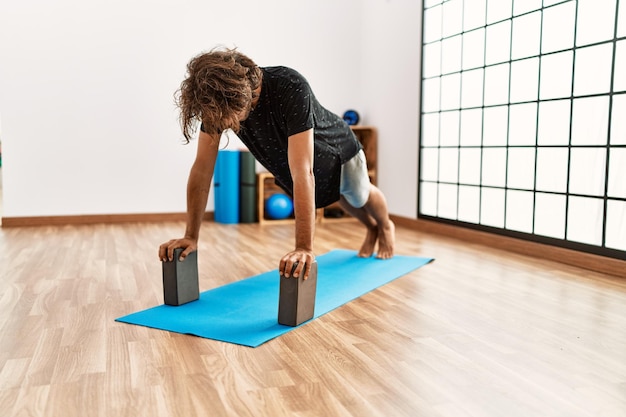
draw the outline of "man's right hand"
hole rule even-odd
[[[178,248],[184,248],[178,260],[182,261],[191,253],[197,250],[197,240],[189,238],[181,238],[179,239],[173,239],[160,245],[159,248],[159,259],[162,261],[173,261],[174,250]]]

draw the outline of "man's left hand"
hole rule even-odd
[[[296,249],[288,253],[280,260],[279,267],[279,276],[288,278],[292,277],[292,270],[293,272],[293,278],[299,278],[303,273],[304,280],[308,279],[312,264],[315,260],[315,256],[312,251],[300,249]],[[294,270],[292,269],[296,266]]]

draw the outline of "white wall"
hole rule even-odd
[[[377,127],[379,132],[378,161],[378,185],[386,195],[391,213],[409,218],[417,218],[418,148],[419,110],[421,78],[421,14],[422,2],[413,0],[369,0],[364,11],[362,34],[363,86],[365,107],[363,112],[366,122]]]
[[[186,62],[195,54],[219,44],[238,47],[262,65],[291,65],[307,76],[322,103],[340,115],[346,108],[355,108],[364,114],[364,122],[380,127],[380,185],[388,196],[392,213],[415,217],[415,191],[407,192],[406,172],[416,172],[417,148],[417,103],[419,42],[419,3],[408,0],[311,0],[161,1],[81,0],[26,0],[0,3],[0,114],[2,118],[4,217],[177,212],[185,211],[185,183],[196,145],[183,146],[172,96],[184,76]],[[381,59],[381,54],[403,52],[392,60]],[[408,169],[397,172],[397,161],[411,165]],[[411,25],[405,31],[400,25]]]

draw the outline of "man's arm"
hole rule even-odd
[[[288,160],[293,183],[293,191],[295,222],[295,249],[284,256],[280,261],[279,272],[286,277],[290,276],[294,263],[299,263],[293,275],[297,277],[304,272],[304,278],[307,279],[314,258],[313,249],[313,241],[315,222],[315,180],[313,172],[314,149],[313,144],[313,128],[289,137],[288,142]]]
[[[200,132],[198,140],[198,144],[196,158],[191,168],[187,185],[187,220],[185,233],[183,238],[173,239],[161,245],[159,249],[159,258],[162,260],[173,260],[174,249],[179,248],[183,248],[180,258],[182,260],[190,253],[197,250],[197,246],[201,224],[205,212],[219,146],[219,135],[210,135],[204,132]]]

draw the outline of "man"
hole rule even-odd
[[[311,265],[314,260],[313,243],[316,207],[324,207],[338,200],[342,208],[355,217],[367,227],[367,234],[358,254],[361,258],[372,256],[378,242],[377,257],[383,259],[392,258],[394,251],[394,224],[389,218],[385,197],[379,189],[370,183],[362,147],[349,127],[341,118],[322,107],[316,99],[306,79],[295,70],[285,67],[259,67],[249,58],[235,49],[217,49],[195,56],[187,66],[188,73],[177,95],[181,124],[187,143],[191,140],[197,121],[202,122],[198,140],[197,155],[190,172],[187,188],[187,222],[184,237],[170,240],[159,247],[159,259],[172,261],[174,249],[183,248],[181,260],[197,248],[200,226],[207,202],[221,134],[228,129],[235,131],[257,160],[274,175],[278,184],[293,198],[295,221],[295,248],[280,259],[279,274],[289,278],[293,267],[297,263],[292,276],[308,278]]]

